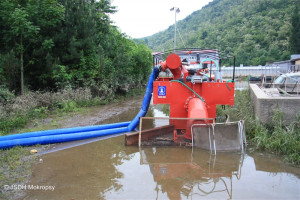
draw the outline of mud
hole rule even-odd
[[[37,124],[41,125],[50,123],[55,122],[55,128],[65,128],[83,126],[102,124],[103,121],[108,121],[115,117],[119,117],[122,113],[134,110],[142,105],[142,96],[137,96],[139,97],[132,98],[116,103],[109,104],[107,105],[97,106],[86,108],[82,108],[83,111],[70,113],[57,119],[55,116],[51,116],[48,118],[39,121]],[[35,127],[32,124],[31,127]]]

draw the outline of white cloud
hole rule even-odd
[[[171,13],[170,9],[174,6],[180,8],[180,13],[177,13],[177,20],[183,19],[190,14],[195,11],[200,9],[207,4],[213,0],[112,0],[112,5],[117,7],[118,12],[110,16],[115,25],[119,27],[121,31],[133,38],[138,38],[152,35],[153,34],[166,29],[171,25],[174,24],[175,19],[173,10]]]

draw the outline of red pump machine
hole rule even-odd
[[[183,121],[185,120],[173,120],[172,124],[174,124],[176,130],[181,130],[184,134],[184,138],[191,139],[191,124],[196,123],[201,123],[214,122],[211,120],[205,120],[201,121],[192,119],[216,119],[216,105],[234,105],[234,82],[228,82],[217,79],[210,78],[210,76],[201,72],[203,68],[198,66],[198,69],[190,70],[190,73],[186,68],[187,66],[183,64],[179,55],[175,53],[167,56],[166,61],[160,63],[162,71],[170,70],[173,75],[173,78],[168,78],[158,77],[153,83],[153,104],[170,104],[170,118],[190,118],[191,120]],[[205,59],[216,63],[215,59]],[[191,55],[192,51],[187,51],[187,54]],[[185,52],[178,52],[181,54],[185,53]],[[204,53],[208,50],[200,52]]]
[[[168,104],[170,108],[169,124],[172,125],[173,133],[172,142],[182,145],[179,141],[185,141],[186,143],[212,150],[236,150],[243,149],[243,143],[245,139],[244,130],[242,121],[228,124],[215,122],[217,105],[234,105],[234,79],[235,67],[233,68],[232,79],[223,80],[221,75],[222,73],[219,65],[222,59],[227,58],[231,58],[235,66],[235,57],[231,55],[224,55],[217,50],[193,49],[183,49],[179,50],[154,54],[154,67],[159,70],[159,75],[157,79],[153,81],[153,104]],[[145,136],[145,140],[151,139],[152,136]]]

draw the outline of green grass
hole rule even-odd
[[[278,110],[274,110],[273,118],[272,119],[272,123],[266,125],[261,122],[255,118],[254,112],[250,97],[249,90],[244,90],[242,91],[236,91],[235,102],[234,107],[227,106],[225,110],[222,110],[221,106],[217,106],[217,114],[223,116],[227,113],[230,117],[231,121],[244,120],[246,129],[247,139],[249,143],[257,149],[270,151],[283,156],[285,161],[296,165],[300,165],[300,114],[296,117],[295,121],[288,126],[284,125],[281,112]]]
[[[245,122],[245,126],[247,134],[247,139],[249,139],[253,136],[254,132],[253,131],[256,125],[257,121],[254,116],[254,112],[253,107],[251,101],[250,95],[248,90],[244,90],[240,91],[235,91],[235,96],[234,107],[228,106],[227,105],[225,110],[223,110],[218,104],[217,109],[217,116],[223,116],[227,113],[230,117],[230,121],[235,121],[244,120]]]
[[[31,166],[34,161],[35,161],[34,157],[30,156],[29,157],[30,153],[28,149],[29,148],[16,147],[6,150],[1,150],[0,153],[0,186],[1,184],[0,191],[0,199],[12,199],[12,198],[17,191],[5,191],[3,186],[6,185],[20,184],[24,184],[28,179],[32,171],[31,170]]]
[[[78,99],[63,99],[59,102],[54,102],[45,106],[35,107],[25,112],[15,111],[16,114],[10,115],[8,113],[7,117],[0,119],[0,136],[3,135],[11,134],[13,130],[24,128],[30,121],[34,121],[36,119],[41,119],[45,118],[51,114],[54,113],[58,115],[63,115],[64,113],[68,113],[78,111],[83,108],[100,105],[106,105],[106,104],[119,102],[131,97],[144,94],[145,88],[134,88],[123,94],[119,94],[111,95],[107,97],[102,99],[97,97],[93,98],[92,97],[88,99],[84,98]]]
[[[35,108],[31,110],[27,113],[19,114],[16,116],[9,117],[0,121],[0,131],[1,135],[5,135],[9,134],[12,130],[25,127],[26,125],[30,120],[44,118],[49,115],[50,111],[47,107],[42,107],[38,108]]]
[[[295,164],[300,165],[300,115],[298,115],[296,120],[288,126],[283,125],[281,115],[278,111],[274,111],[273,124],[267,127],[260,123],[256,126],[254,138],[253,136],[252,140],[258,149],[259,148],[264,149],[284,155],[284,159],[289,162]]]

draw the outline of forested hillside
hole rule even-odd
[[[77,88],[86,87],[99,89],[99,94],[107,92],[114,92],[136,86],[147,80],[152,63],[151,50],[145,45],[138,45],[119,32],[117,28],[111,25],[109,14],[115,12],[115,8],[110,5],[110,0],[0,0],[0,89],[6,88],[17,93],[29,90],[48,90],[53,91],[66,88]]]
[[[200,10],[195,12],[183,20],[179,21],[177,26],[180,33],[187,48],[188,47],[215,48],[235,54],[237,59],[237,64],[252,65],[264,65],[266,62],[289,59],[291,53],[289,44],[295,44],[293,40],[289,41],[292,30],[291,21],[292,15],[296,13],[298,21],[298,26],[294,27],[294,32],[299,34],[295,40],[300,37],[299,16],[299,11],[294,8],[300,4],[300,0],[214,0]],[[173,48],[174,26],[170,26],[167,30],[158,33],[152,36],[142,39],[153,51],[161,51]],[[184,47],[178,33],[177,40],[177,48]],[[299,52],[299,43],[297,49]]]

